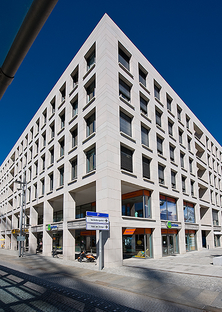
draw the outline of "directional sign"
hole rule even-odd
[[[86,223],[86,230],[109,230],[109,224],[110,223],[106,224]]]
[[[109,214],[105,213],[102,213],[90,211],[86,211],[86,216],[89,217],[87,216],[92,217],[100,217],[109,218]]]
[[[100,218],[96,217],[86,217],[86,222],[89,223],[97,223],[101,224],[101,223],[105,224],[109,223],[109,218],[99,217]]]
[[[25,241],[25,236],[17,236],[17,241]]]

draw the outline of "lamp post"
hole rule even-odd
[[[21,185],[22,187],[22,192],[21,205],[20,214],[19,227],[20,231],[19,238],[19,257],[23,256],[23,250],[21,251],[22,247],[22,243],[23,225],[23,204],[26,203],[26,185],[25,176],[22,183],[22,181],[17,181],[16,179],[15,183],[17,183]],[[24,240],[23,242],[23,248],[24,250]]]

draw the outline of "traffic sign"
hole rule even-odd
[[[89,223],[86,223],[86,230],[109,230],[109,223],[107,224]]]
[[[17,241],[25,241],[25,236],[17,236]]]
[[[86,211],[86,218],[87,216],[92,217],[100,217],[109,218],[109,214],[105,213],[102,213],[90,211]]]
[[[109,218],[99,217],[86,217],[86,222],[89,223],[100,223],[98,224],[105,223],[103,224],[109,223]]]

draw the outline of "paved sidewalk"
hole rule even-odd
[[[101,271],[98,271],[98,266],[93,263],[79,263],[76,261],[67,261],[62,259],[49,257],[44,257],[40,255],[27,255],[23,258],[18,258],[17,253],[5,250],[0,250],[0,262],[12,268],[19,268],[22,272],[34,275],[42,278],[46,278],[51,281],[67,287],[74,287],[74,280],[84,281],[85,284],[101,287],[105,289],[124,291],[133,295],[144,296],[154,299],[162,300],[173,303],[180,304],[186,307],[194,308],[206,311],[222,311],[222,266],[212,266],[214,256],[222,256],[222,247],[217,249],[205,250],[192,252],[182,255],[172,256],[156,260],[154,259],[139,259],[135,258],[124,260],[124,266],[116,268],[105,268]]]

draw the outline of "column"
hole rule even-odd
[[[43,255],[46,256],[50,256],[52,251],[52,238],[50,234],[47,230],[46,228],[46,224],[48,224],[52,223],[53,219],[53,208],[49,201],[46,200],[44,203],[43,212],[44,210],[43,217],[44,215],[43,228]]]
[[[63,258],[66,260],[75,260],[75,241],[74,232],[73,230],[69,230],[68,227],[67,222],[75,219],[75,208],[76,204],[72,196],[69,192],[65,192],[63,196]]]

